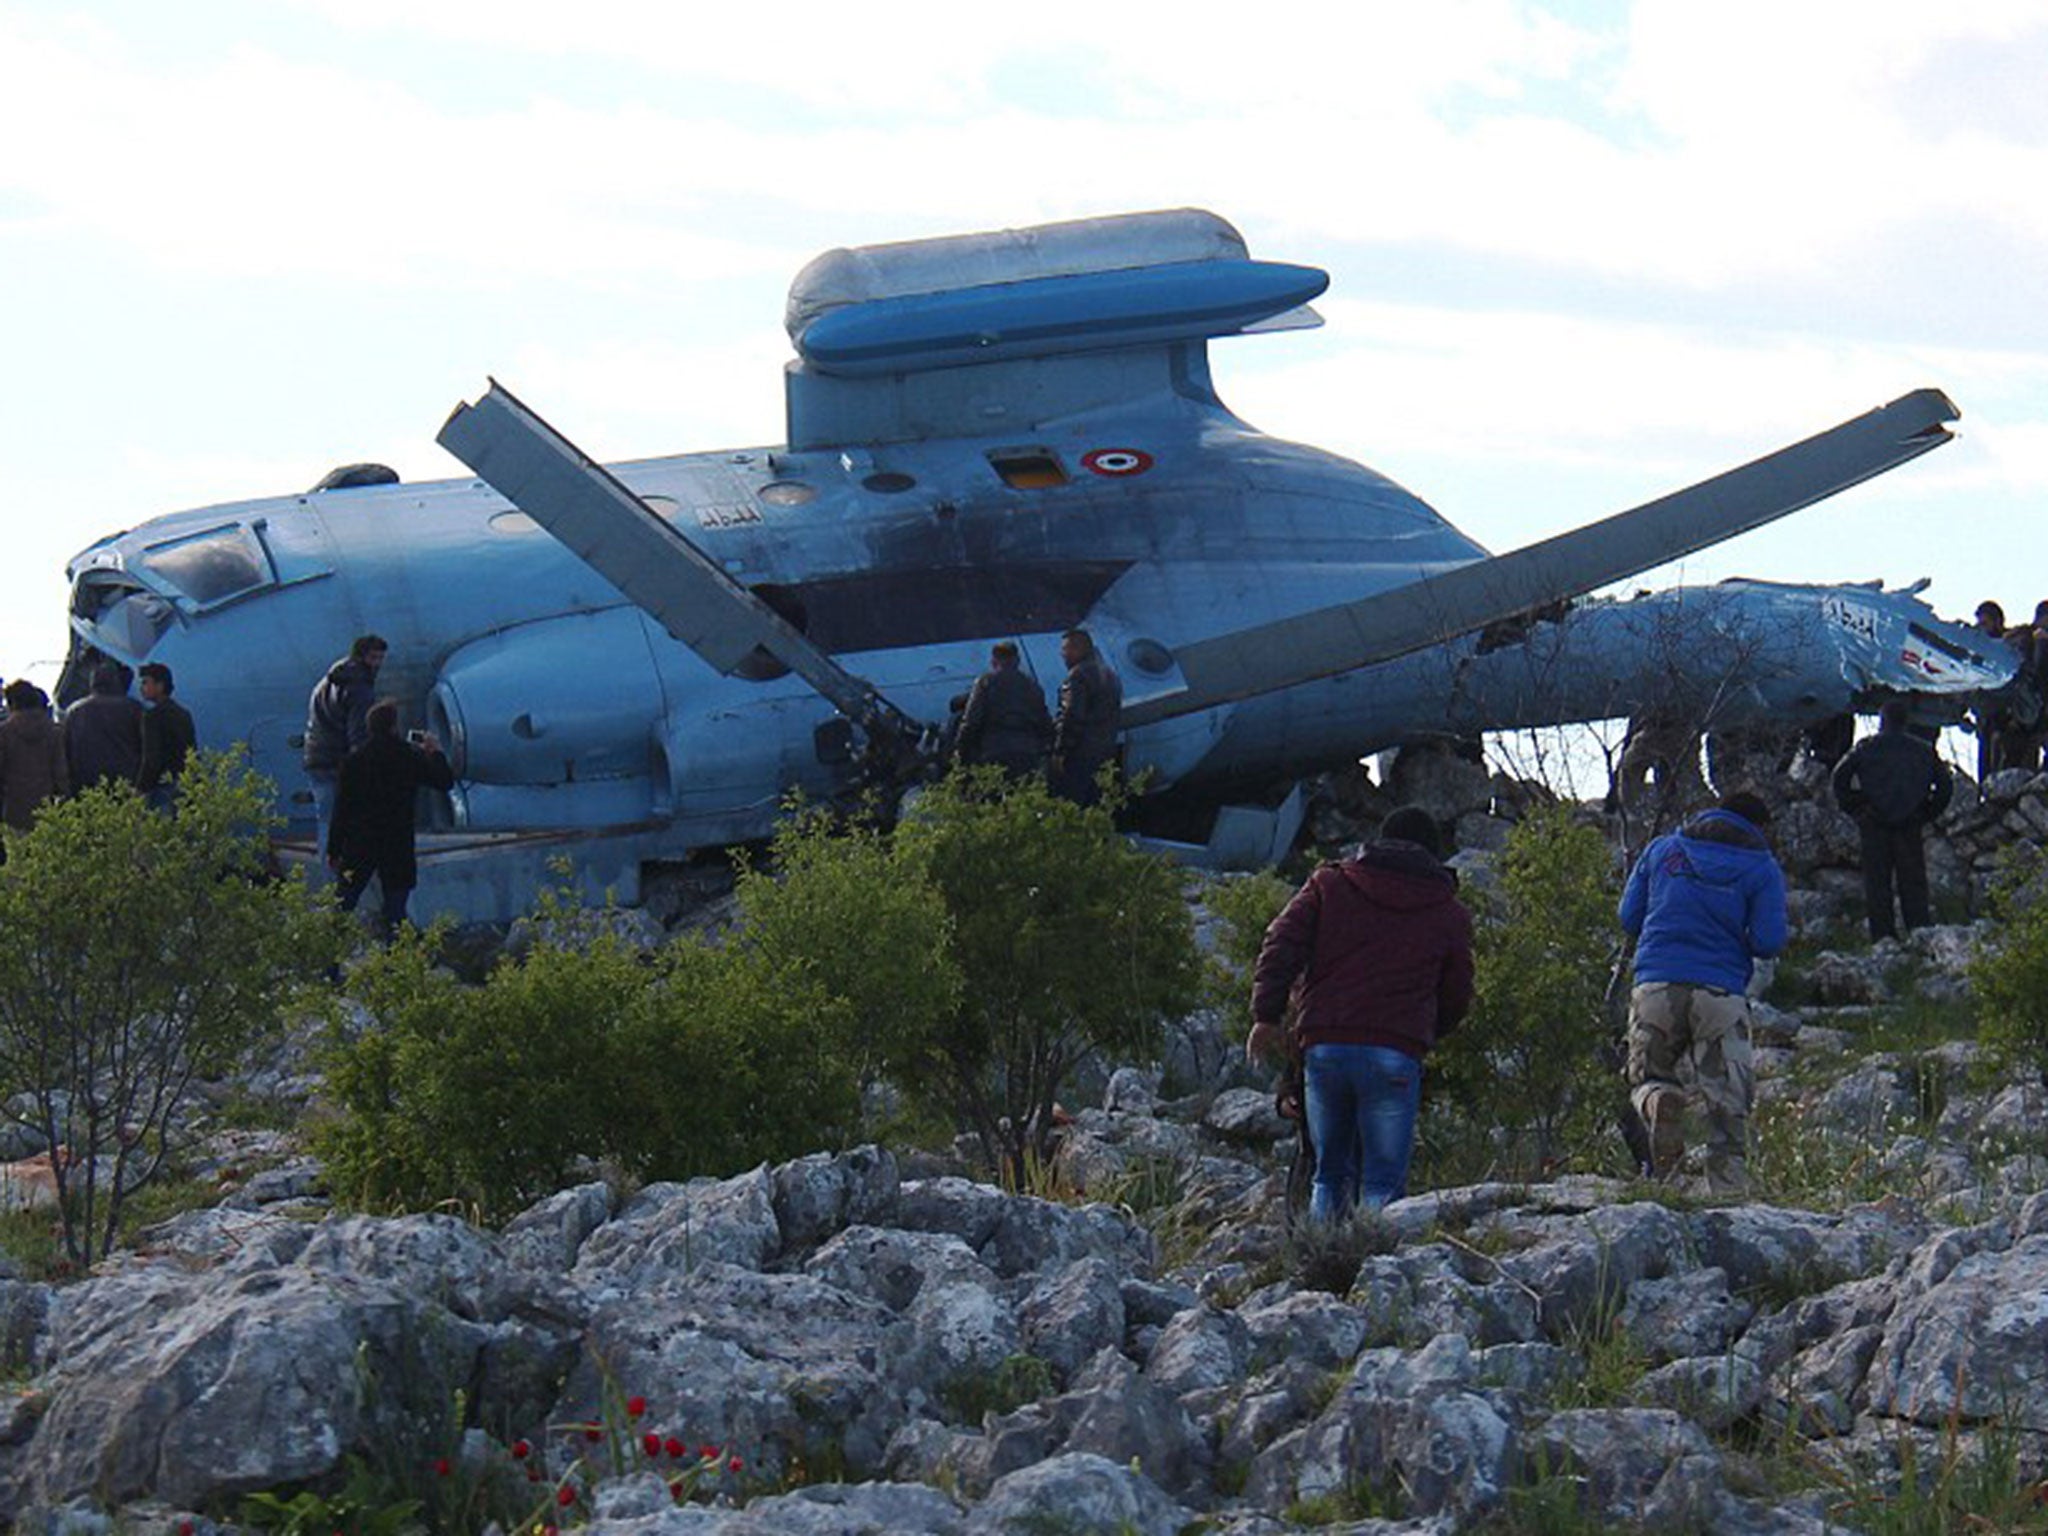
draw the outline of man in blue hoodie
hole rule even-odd
[[[1698,1098],[1706,1118],[1708,1187],[1717,1195],[1746,1193],[1746,1136],[1753,1086],[1747,990],[1755,959],[1779,954],[1787,939],[1785,883],[1762,829],[1769,824],[1769,809],[1753,794],[1741,791],[1687,821],[1678,832],[1653,839],[1631,871],[1618,911],[1623,928],[1637,942],[1628,1026],[1628,1071],[1634,1105],[1651,1132],[1653,1170],[1659,1178],[1675,1173],[1685,1150],[1684,1118],[1688,1097]]]

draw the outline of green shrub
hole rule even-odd
[[[940,891],[905,868],[890,838],[870,824],[840,825],[818,808],[800,808],[780,826],[767,868],[742,865],[737,892],[743,918],[742,941],[774,974],[807,978],[839,1001],[845,1011],[845,1036],[861,1079],[872,1080],[889,1064],[914,1059],[921,1044],[958,1007],[963,983],[952,945],[952,919]]]
[[[721,946],[691,934],[646,957],[554,902],[541,929],[553,937],[472,989],[435,969],[426,941],[405,941],[360,966],[352,984],[378,1023],[335,1047],[328,1085],[337,1112],[318,1137],[338,1191],[364,1206],[415,1208],[453,1201],[492,1220],[514,1213],[602,1158],[643,1179],[719,1174],[848,1142],[859,1130],[860,1087],[884,1075],[914,1104],[971,1128],[1014,1178],[1046,1158],[1055,1093],[1090,1049],[1150,1055],[1162,1018],[1191,1005],[1197,971],[1188,915],[1174,870],[1127,847],[1103,810],[1081,810],[1036,787],[965,775],[929,790],[892,837],[800,811],[774,844],[776,874],[742,871],[740,924]]]
[[[1241,1041],[1251,1028],[1250,999],[1252,975],[1266,930],[1297,889],[1274,874],[1262,873],[1217,880],[1206,889],[1204,903],[1217,922],[1215,949],[1206,963],[1205,987],[1210,1003],[1222,1014],[1230,1038]]]
[[[317,1129],[315,1141],[338,1195],[368,1209],[423,1209],[450,1201],[495,1221],[570,1183],[579,1159],[603,1155],[618,1115],[619,1044],[628,1016],[649,982],[639,958],[614,936],[599,934],[582,948],[557,940],[539,944],[520,962],[500,965],[482,987],[467,987],[433,964],[433,940],[410,934],[362,963],[351,977],[351,989],[377,1021],[357,1038],[337,1040],[328,1064],[327,1092],[340,1115]]]
[[[976,1132],[988,1156],[1020,1188],[1048,1158],[1054,1098],[1075,1067],[1095,1049],[1137,1060],[1155,1054],[1162,1019],[1193,1005],[1198,971],[1188,911],[1174,869],[1129,847],[1115,832],[1108,809],[1075,807],[1034,782],[1014,783],[987,771],[957,773],[922,793],[887,840],[868,828],[841,830],[819,817],[798,818],[777,842],[779,884],[772,893],[750,880],[742,944],[759,949],[781,973],[795,966],[850,1008],[866,1068],[885,1074],[915,1106]]]
[[[1438,1142],[1458,1141],[1495,1150],[1495,1174],[1539,1176],[1563,1164],[1608,1166],[1622,1145],[1614,1130],[1626,1087],[1602,1056],[1612,1034],[1605,1000],[1616,930],[1611,858],[1603,835],[1561,807],[1540,807],[1515,827],[1497,864],[1498,887],[1475,898],[1476,999],[1470,1017],[1432,1056],[1439,1091],[1431,1099],[1429,1136]]]
[[[1980,1037],[2004,1063],[2029,1063],[2048,1081],[2048,857],[2036,848],[2009,860],[1993,885],[1990,901],[1991,930],[1972,959],[1969,975],[1978,1014]]]
[[[615,1101],[623,1118],[613,1150],[628,1169],[645,1178],[681,1178],[701,1173],[722,1174],[850,1144],[859,1130],[858,1042],[847,1002],[826,992],[808,972],[791,972],[740,946],[714,947],[693,938],[673,942],[663,951],[651,985],[637,1002],[620,1040]]]
[[[894,837],[900,869],[936,889],[950,917],[952,952],[964,984],[957,1007],[898,1061],[900,1083],[912,1092],[936,1091],[1016,1180],[1049,1155],[1055,1097],[1073,1069],[1093,1051],[1139,1061],[1157,1054],[1162,1021],[1194,1005],[1200,970],[1178,872],[1163,861],[1133,849],[1115,831],[1108,806],[1076,807],[1034,781],[1012,783],[986,775],[955,774],[929,790],[905,816]]]
[[[0,1104],[25,1093],[30,1109],[14,1117],[69,1154],[56,1159],[60,1218],[68,1260],[81,1268],[114,1246],[128,1199],[162,1173],[174,1155],[173,1131],[193,1081],[225,1075],[279,1027],[286,1009],[343,953],[345,924],[300,882],[269,878],[270,787],[238,755],[200,753],[184,769],[175,813],[155,813],[126,785],[98,788],[44,807],[28,833],[9,833],[0,885]]]
[[[343,1198],[371,1209],[418,1209],[450,1203],[499,1221],[607,1161],[642,1179],[719,1175],[837,1143],[853,1132],[858,1104],[856,1079],[842,1052],[848,1011],[801,973],[775,971],[759,955],[687,935],[646,957],[608,931],[552,902],[545,911],[545,939],[520,960],[501,963],[481,987],[467,987],[433,966],[430,940],[406,939],[360,966],[351,984],[377,1021],[372,1028],[334,1045],[327,1084],[337,1114],[317,1131],[317,1145]]]

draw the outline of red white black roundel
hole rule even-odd
[[[1142,474],[1153,466],[1154,461],[1151,455],[1139,449],[1118,447],[1096,449],[1082,456],[1082,464],[1093,473],[1108,477],[1121,477]]]

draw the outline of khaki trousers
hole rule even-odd
[[[1747,1192],[1746,1139],[1754,1085],[1748,998],[1715,988],[1676,983],[1646,983],[1631,990],[1628,1026],[1628,1076],[1636,1109],[1648,1123],[1652,1120],[1651,1102],[1663,1094],[1677,1092],[1702,1112],[1705,1121],[1708,1183],[1713,1192],[1738,1195]]]

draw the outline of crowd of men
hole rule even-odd
[[[90,692],[56,717],[46,692],[27,679],[15,679],[0,692],[6,715],[0,722],[0,820],[13,832],[27,831],[43,804],[102,785],[125,784],[139,792],[153,808],[168,811],[174,807],[178,777],[198,743],[192,715],[175,699],[172,669],[161,663],[146,663],[136,674],[117,662],[103,661],[93,670]],[[138,699],[129,691],[139,675],[142,697]]]

